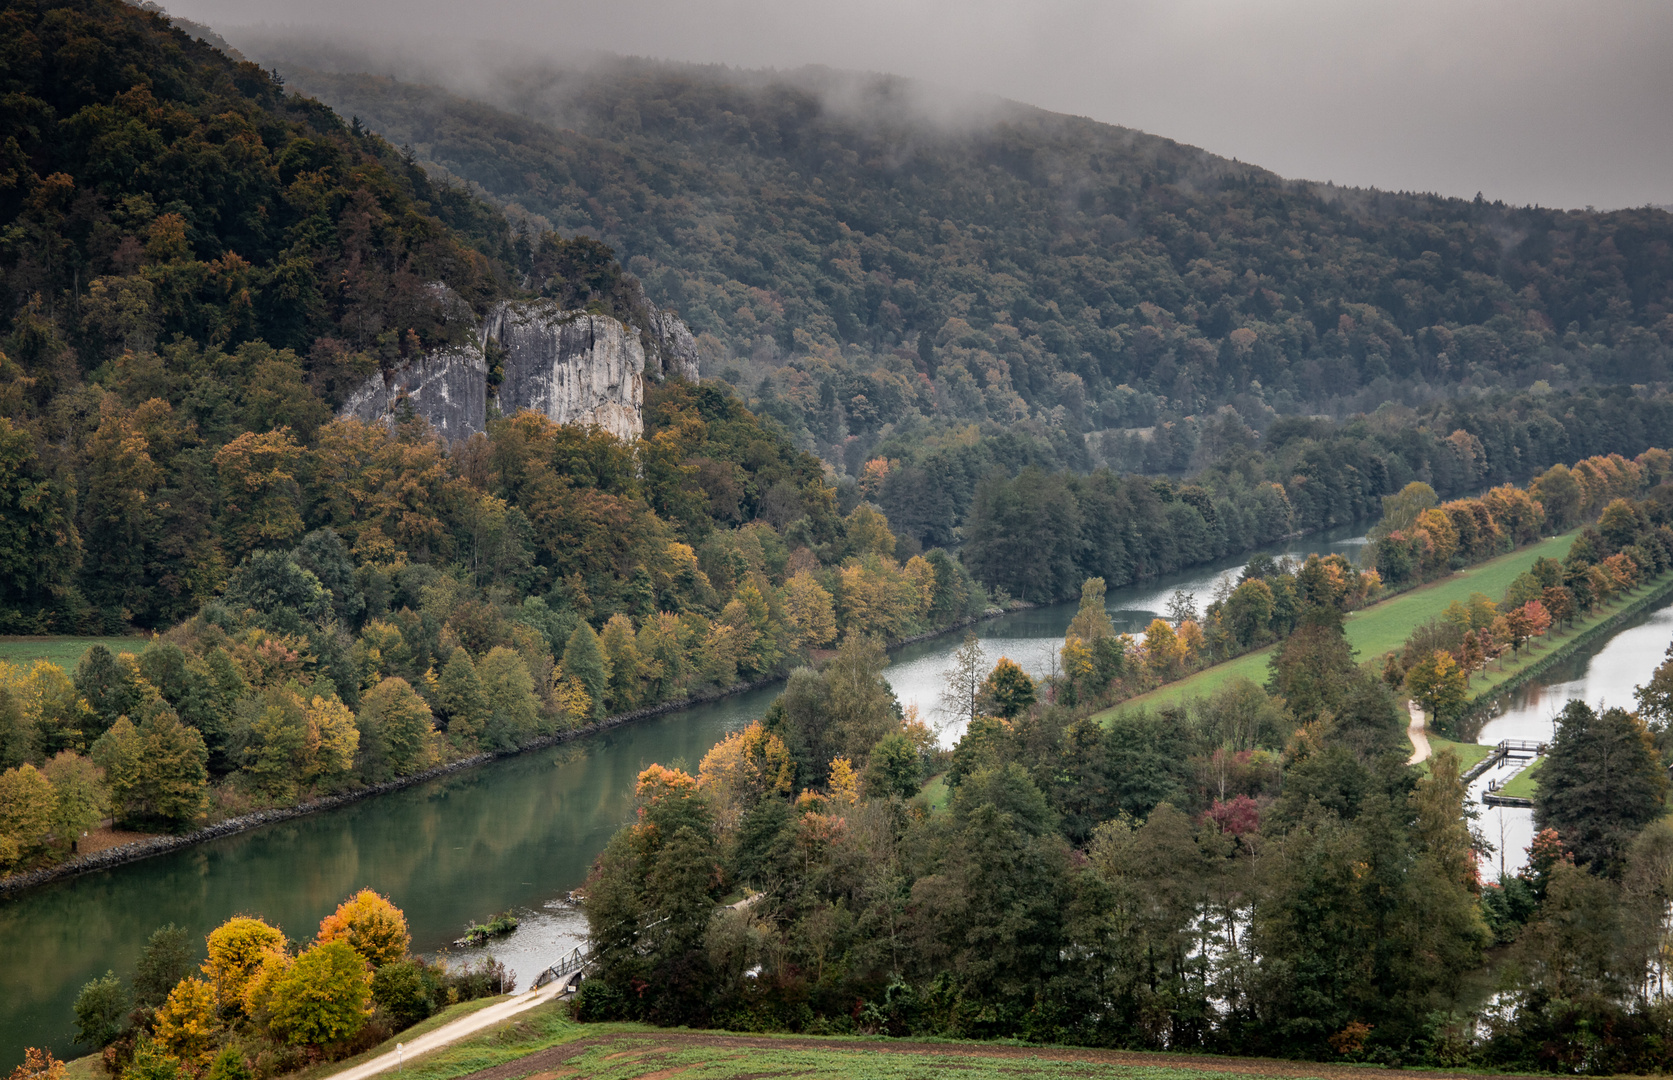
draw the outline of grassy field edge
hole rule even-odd
[[[1579,532],[1578,528],[1500,556],[1404,592],[1349,614],[1344,628],[1361,661],[1400,647],[1413,627],[1444,610],[1453,601],[1465,602],[1471,593],[1482,592],[1496,599],[1504,594],[1511,581],[1541,557],[1562,558]],[[1161,707],[1207,696],[1239,676],[1264,685],[1267,660],[1276,649],[1276,643],[1208,668],[1093,714],[1102,723],[1128,709]]]
[[[1364,1074],[1365,1065],[1175,1053],[933,1038],[898,1040],[876,1035],[812,1035],[661,1028],[631,1023],[583,1024],[569,1018],[566,1004],[554,1002],[407,1063],[399,1080],[457,1080],[487,1071],[486,1080],[630,1080],[679,1076],[683,1080],[731,1080],[745,1077],[790,1076],[837,1080],[922,1080],[954,1069],[963,1080],[1030,1080],[1034,1078],[1091,1077],[1117,1080],[1227,1080],[1283,1077],[1344,1080]],[[354,1066],[362,1058],[295,1074],[286,1080],[323,1080]],[[1420,1076],[1461,1075],[1472,1070],[1437,1072],[1413,1071]]]

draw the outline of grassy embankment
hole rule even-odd
[[[1452,751],[1460,762],[1460,772],[1465,772],[1488,755],[1492,750],[1491,746],[1473,743],[1461,743],[1439,737],[1430,733],[1428,737],[1432,753],[1437,755],[1447,750]],[[1427,775],[1427,761],[1421,766]]]
[[[924,802],[929,809],[934,810],[943,809],[949,804],[951,793],[947,783],[946,773],[940,773],[928,780],[917,797]]]
[[[1537,774],[1545,760],[1542,756],[1534,761],[1515,775],[1511,779],[1498,794],[1509,797],[1532,799],[1538,789]]]
[[[1578,533],[1577,529],[1477,565],[1350,614],[1345,623],[1346,635],[1362,662],[1400,648],[1413,627],[1444,611],[1453,602],[1466,603],[1471,594],[1480,592],[1498,601],[1513,580],[1541,557],[1562,559]],[[1119,711],[1135,707],[1156,708],[1211,694],[1234,679],[1243,678],[1262,685],[1267,680],[1267,665],[1275,646],[1271,646],[1219,664],[1120,704],[1097,715],[1101,719],[1112,717]],[[1475,682],[1477,692],[1514,675],[1517,665],[1511,664],[1504,673],[1494,671],[1492,683]],[[1600,613],[1594,618],[1606,618],[1609,613]],[[1524,652],[1521,663],[1531,654]]]
[[[634,1024],[580,1024],[567,1019],[567,1006],[553,1002],[481,1034],[407,1063],[400,1080],[452,1080],[490,1069],[497,1080],[525,1077],[537,1080],[631,1080],[679,1076],[681,1080],[732,1080],[745,1077],[788,1076],[833,1080],[927,1080],[955,1070],[962,1080],[1023,1080],[1087,1076],[1112,1080],[1230,1080],[1281,1077],[1340,1077],[1349,1072],[1344,1067],[1301,1062],[1190,1058],[1158,1054],[947,1041],[916,1043],[864,1037],[763,1036],[657,1028]],[[393,1040],[359,1057],[293,1074],[294,1080],[320,1080],[394,1047]],[[458,1006],[441,1015],[446,1020],[457,1018]],[[402,1032],[400,1040],[409,1041],[419,1029]]]
[[[26,668],[38,660],[44,660],[57,665],[67,672],[73,672],[85,652],[94,644],[103,644],[113,653],[129,652],[138,654],[151,639],[147,636],[104,637],[42,636],[0,636],[0,661]]]

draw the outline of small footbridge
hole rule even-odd
[[[1497,744],[1491,753],[1467,772],[1464,777],[1466,783],[1471,782],[1495,768],[1508,762],[1529,763],[1544,755],[1548,747],[1547,743],[1528,740],[1504,740]],[[1531,808],[1534,804],[1530,798],[1500,794],[1504,786],[1497,780],[1490,780],[1481,798],[1482,804],[1494,807]]]
[[[561,983],[559,997],[574,993],[585,976],[586,970],[591,964],[590,950],[585,944],[575,948],[567,955],[537,975],[531,988],[539,988],[555,982]]]
[[[1530,761],[1544,754],[1547,749],[1548,743],[1525,740],[1505,740],[1498,743],[1489,754],[1473,766],[1464,774],[1463,779],[1466,783],[1472,782],[1487,772],[1509,761],[1520,760]]]

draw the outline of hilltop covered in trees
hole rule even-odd
[[[466,180],[529,219],[599,237],[617,249],[657,302],[673,305],[706,340],[711,364],[824,457],[856,473],[876,441],[904,425],[1025,424],[1069,438],[1199,420],[1228,403],[1258,429],[1276,413],[1369,411],[1388,398],[1414,405],[1482,389],[1665,381],[1673,342],[1666,250],[1673,239],[1673,215],[1652,208],[1598,214],[1342,188],[1296,181],[1144,133],[1000,101],[968,101],[933,119],[914,84],[822,70],[765,73],[637,60],[565,68],[537,61],[476,72],[458,94],[415,83],[413,73],[449,67],[420,60],[394,71],[342,44],[252,37],[238,42],[347,115],[356,115],[441,173]]]

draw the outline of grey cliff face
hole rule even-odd
[[[678,377],[694,383],[699,381],[699,353],[693,336],[683,321],[671,312],[653,311],[649,331],[656,363],[656,372],[662,379]]]
[[[595,425],[626,442],[642,436],[645,377],[698,379],[698,353],[692,333],[675,314],[653,310],[644,333],[611,317],[580,311],[565,311],[549,300],[502,302],[490,310],[465,345],[437,351],[390,372],[373,375],[346,402],[338,414],[368,422],[389,422],[403,405],[430,422],[446,439],[457,440],[484,430],[490,400],[506,415],[529,409],[564,425]],[[488,385],[491,355],[503,375],[495,394]],[[452,320],[459,305],[448,290],[437,292]]]
[[[424,417],[444,438],[458,440],[485,429],[488,370],[481,347],[475,344],[431,353],[401,366],[389,374],[375,373],[351,395],[339,411],[339,415],[373,423],[391,419],[404,399],[416,415]]]
[[[645,356],[638,334],[614,318],[561,309],[549,301],[497,305],[484,327],[485,340],[494,340],[503,351],[503,376],[498,396],[501,412],[508,415],[525,410],[535,411],[561,424],[595,425],[626,442],[642,436]]]

